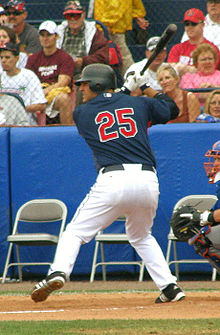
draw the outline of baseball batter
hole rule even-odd
[[[58,244],[54,262],[49,269],[48,276],[34,287],[31,297],[35,302],[44,301],[52,291],[62,288],[72,271],[79,251],[82,244],[87,243],[100,231],[107,227],[120,216],[126,215],[126,233],[130,242],[144,262],[148,272],[161,292],[155,302],[160,303],[181,300],[186,296],[176,283],[176,277],[172,275],[163,255],[162,251],[156,240],[150,233],[158,204],[159,191],[155,159],[151,149],[146,129],[151,125],[165,122],[177,117],[179,111],[172,99],[151,89],[140,77],[135,79],[138,83],[139,87],[154,98],[146,97],[132,97],[126,94],[132,91],[133,79],[126,82],[120,92],[114,93],[116,86],[116,79],[114,71],[108,65],[100,64],[92,64],[84,68],[81,79],[75,83],[80,86],[84,104],[78,106],[74,112],[74,120],[80,134],[86,141],[93,153],[98,176],[96,181],[88,194],[80,205],[71,221],[67,226]]]

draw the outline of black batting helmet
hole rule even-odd
[[[108,89],[115,89],[117,85],[116,84],[116,76],[114,70],[108,65],[102,64],[96,63],[98,64],[91,64],[85,67],[82,72],[81,79],[78,80],[74,83],[78,86],[83,82],[90,82],[89,86],[91,90],[97,93],[99,93],[103,92]]]

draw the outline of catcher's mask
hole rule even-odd
[[[205,157],[208,157],[208,162],[204,162],[204,168],[209,179],[209,183],[214,183],[215,177],[218,172],[220,172],[220,171],[219,167],[217,170],[214,166],[214,163],[216,159],[220,160],[220,140],[213,144],[212,149],[207,151],[205,155]]]
[[[89,88],[94,92],[98,93],[98,94],[103,92],[109,89],[113,89],[113,91],[116,87],[116,76],[114,71],[109,65],[96,63],[88,65],[83,69],[81,79],[77,80],[75,83],[78,87],[83,82],[89,82]]]

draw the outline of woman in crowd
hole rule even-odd
[[[196,122],[220,122],[220,89],[218,90],[214,90],[210,93],[209,94],[206,100],[206,101],[204,109],[204,113],[201,114],[197,117]]]
[[[167,64],[162,65],[158,68],[157,73],[157,77],[158,81],[162,88],[163,93],[164,93],[171,97],[176,103],[180,111],[179,116],[175,119],[168,123],[183,123],[194,122],[196,118],[200,113],[200,106],[199,101],[196,96],[192,92],[188,92],[183,90],[179,87],[180,78],[177,72],[173,66],[167,63]]]
[[[10,42],[14,44],[16,44],[18,43],[18,39],[16,33],[12,29],[7,26],[0,26],[0,46],[2,46],[6,43]],[[18,61],[16,65],[19,68],[25,68],[27,62],[28,56],[26,53],[22,52],[20,52]],[[2,66],[0,61],[0,75],[3,71]]]
[[[220,87],[220,71],[216,69],[216,65],[218,58],[216,51],[210,44],[204,43],[197,47],[194,51],[192,55],[193,63],[197,70],[195,73],[187,73],[183,75],[180,84],[180,88],[201,88]],[[205,101],[208,95],[208,92],[201,92],[197,94],[201,107],[203,108],[205,104]]]

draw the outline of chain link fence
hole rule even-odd
[[[145,18],[149,21],[149,27],[145,30],[141,29],[135,20],[133,23],[133,29],[126,32],[126,43],[132,55],[134,62],[138,62],[145,58],[146,42],[148,39],[154,36],[160,36],[168,25],[168,24],[172,23],[176,24],[178,29],[176,33],[167,46],[167,53],[168,55],[172,46],[180,42],[184,31],[183,18],[185,11],[191,8],[197,8],[203,11],[206,16],[207,12],[206,1],[202,0],[196,0],[192,1],[188,0],[184,1],[180,0],[176,1],[156,0],[149,1],[143,0],[143,3],[147,13]],[[66,2],[65,1],[40,0],[36,1],[26,0],[26,6],[27,14],[26,22],[38,29],[41,23],[46,20],[54,20],[59,26],[64,19],[63,12]],[[10,96],[6,95],[4,98],[0,95],[0,113],[3,114],[10,110],[10,114],[13,113],[14,108],[11,107],[12,96],[14,93],[19,94],[19,90],[15,90],[15,92],[10,91]],[[38,113],[34,113],[34,118],[35,122],[30,123],[28,120],[26,125],[43,125],[47,123],[46,121],[45,114],[40,111]],[[25,125],[26,121],[18,122],[19,118],[15,117],[13,122],[11,118],[7,118],[11,120],[6,122],[7,125]],[[75,89],[70,96],[73,110],[76,102]],[[85,7],[88,13],[89,0],[82,0],[81,5]],[[62,124],[59,115],[55,115],[55,121],[51,124]],[[0,122],[5,120],[3,116],[0,120]],[[3,1],[3,5],[7,4]],[[24,109],[24,105],[20,106]],[[15,101],[18,100],[16,96]],[[220,84],[215,86],[220,86]],[[0,93],[5,93],[5,91]]]

